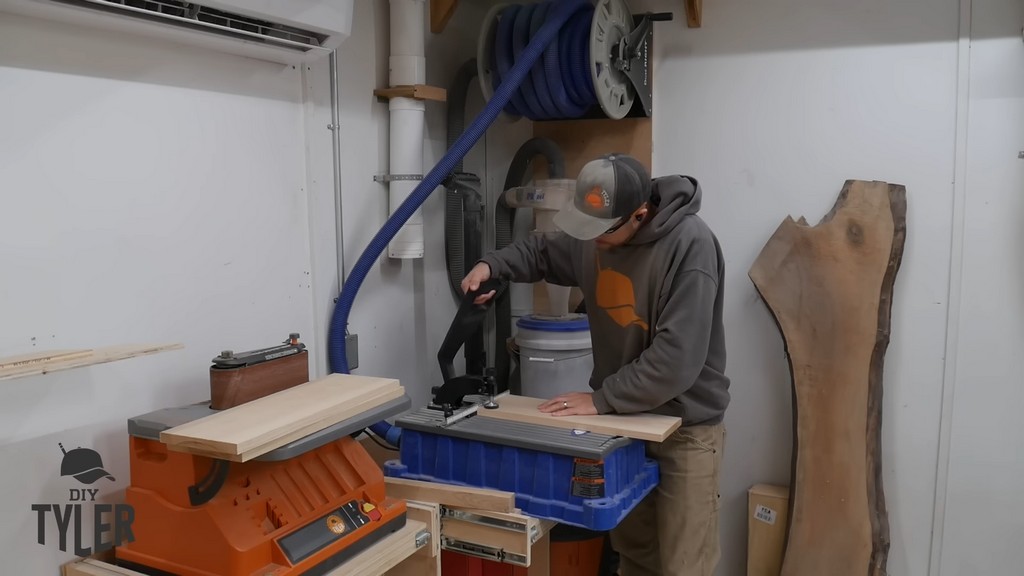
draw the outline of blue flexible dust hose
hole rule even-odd
[[[335,308],[330,327],[328,351],[332,371],[346,374],[350,372],[346,354],[345,337],[347,333],[348,319],[358,291],[375,261],[406,222],[433,191],[438,187],[482,136],[512,98],[513,94],[526,78],[535,63],[556,39],[560,29],[576,14],[589,8],[593,12],[593,6],[589,0],[558,0],[551,3],[544,20],[526,46],[516,57],[515,64],[504,74],[492,97],[474,121],[385,223],[359,257],[343,287]],[[371,431],[395,446],[399,445],[401,431],[384,420],[371,426]]]
[[[534,66],[523,82],[514,89],[510,102],[503,109],[512,116],[521,115],[533,120],[548,120],[580,117],[598,103],[590,70],[589,38],[595,9],[589,4],[585,8],[573,13],[561,30],[558,40],[545,49],[541,66]],[[496,91],[525,52],[525,47],[538,35],[549,13],[555,7],[549,2],[521,5],[512,4],[500,10],[490,65],[492,70],[492,86]]]

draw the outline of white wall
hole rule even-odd
[[[96,32],[6,15],[0,16],[0,178],[4,204],[0,216],[0,356],[44,349],[89,347],[138,342],[181,342],[185,350],[49,375],[3,382],[0,424],[0,455],[5,471],[0,479],[1,540],[7,574],[56,574],[59,563],[71,557],[56,550],[54,518],[48,518],[49,544],[36,544],[36,517],[30,503],[67,502],[72,480],[60,477],[60,441],[69,450],[79,445],[98,450],[117,482],[95,484],[107,498],[128,482],[126,419],[142,412],[209,398],[209,362],[224,348],[240,350],[275,344],[297,331],[316,349],[314,334],[300,70],[128,37],[108,38]]]
[[[955,384],[950,391],[952,420],[948,430],[948,482],[944,500],[940,498],[937,530],[941,553],[941,576],[961,576],[1021,573],[1024,560],[1024,498],[1020,492],[1024,475],[1024,426],[1019,412],[1024,405],[1022,346],[1024,342],[1024,263],[1020,255],[1024,245],[1024,196],[1024,160],[1017,157],[1024,149],[1024,47],[1021,36],[1024,6],[1015,0],[972,0],[969,103],[967,110],[966,187],[964,201],[962,270],[953,269],[962,282],[959,331],[950,354],[954,356]]]
[[[950,255],[956,113],[958,4],[955,0],[867,1],[862,2],[779,0],[752,3],[735,0],[720,0],[704,4],[704,26],[686,30],[679,6],[674,24],[658,24],[656,43],[654,173],[687,173],[699,178],[704,191],[703,215],[720,237],[726,257],[726,328],[733,401],[726,418],[728,433],[723,476],[723,560],[718,574],[730,576],[745,574],[746,491],[753,483],[789,483],[792,437],[790,379],[780,334],[746,274],[753,259],[787,214],[817,222],[830,210],[846,178],[880,180],[906,185],[908,197],[907,234],[903,264],[896,281],[891,342],[885,363],[883,421],[883,477],[892,541],[887,572],[902,576],[924,576],[928,569],[942,387]],[[635,9],[669,10],[665,3],[650,1]]]
[[[3,383],[0,453],[7,471],[0,480],[4,574],[54,574],[72,555],[57,550],[51,524],[46,548],[36,544],[36,516],[29,503],[66,502],[73,483],[59,477],[60,443],[97,449],[116,482],[98,484],[101,498],[116,500],[128,481],[126,418],[149,410],[208,399],[208,361],[225,347],[240,350],[274,344],[296,330],[311,349],[314,375],[326,373],[326,335],[338,290],[327,60],[303,70],[130,37],[108,38],[102,33],[2,14],[0,20],[0,172],[4,202],[0,215],[0,357],[43,348],[89,347],[126,342],[183,342],[183,351]],[[425,205],[427,257],[420,261],[378,260],[359,294],[349,329],[360,336],[360,373],[399,377],[417,404],[426,402],[430,386],[441,382],[435,355],[456,307],[444,274],[442,195],[436,192]],[[345,245],[348,270],[387,217],[387,189],[372,178],[387,171],[387,104],[376,101],[371,89],[387,85],[388,3],[359,1],[352,36],[339,52]],[[468,6],[450,25],[466,33],[428,36],[428,82],[445,87],[476,39],[465,21],[479,21],[483,8]],[[528,124],[481,142],[467,158],[466,167],[500,187],[510,155],[530,131]],[[429,103],[425,168],[430,169],[445,150],[444,103]],[[470,114],[480,109],[480,96],[471,90]]]

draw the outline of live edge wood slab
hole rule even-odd
[[[783,337],[791,371],[795,422],[789,526],[781,576],[884,576],[889,548],[889,529],[882,482],[880,431],[881,426],[883,361],[890,337],[890,315],[895,279],[902,260],[906,227],[906,193],[903,185],[851,180],[846,182],[833,208],[816,227],[787,217],[773,234],[750,269],[748,275],[775,318]]]

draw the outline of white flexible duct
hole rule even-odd
[[[423,144],[425,103],[420,100],[409,98],[392,98],[389,103],[390,118],[389,123],[390,158],[389,209],[392,215],[423,178]],[[390,0],[390,37],[389,86],[425,84],[425,0]],[[391,258],[405,259],[422,258],[424,254],[424,242],[422,209],[417,209],[389,244],[388,253]]]

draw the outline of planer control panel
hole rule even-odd
[[[353,500],[299,529],[279,539],[278,543],[292,564],[297,564],[332,543],[343,535],[347,535],[370,523],[381,519],[381,514],[372,503]]]

